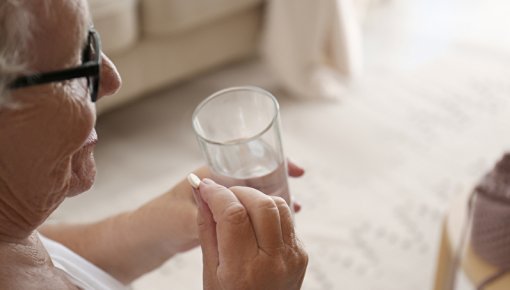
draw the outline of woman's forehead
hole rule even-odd
[[[36,49],[31,53],[34,56],[32,68],[37,71],[48,71],[60,69],[64,66],[68,66],[75,62],[80,53],[87,36],[88,28],[91,23],[87,4],[85,0],[51,0],[46,2],[46,1],[30,1],[34,12],[32,41],[34,45],[28,46]]]

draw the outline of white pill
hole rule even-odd
[[[192,173],[190,173],[187,177],[187,179],[191,186],[196,189],[199,187],[201,181],[199,177]]]

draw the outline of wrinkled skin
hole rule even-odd
[[[17,106],[0,108],[0,183],[0,236],[12,235],[13,225],[18,229],[13,238],[24,238],[34,229],[67,197],[83,192],[92,186],[95,176],[95,166],[93,154],[95,134],[94,127],[96,118],[95,106],[90,100],[85,78],[70,81],[26,88],[11,92]],[[38,1],[30,5],[38,16],[34,37],[31,41],[30,47],[37,47],[33,54],[29,66],[30,71],[46,72],[76,66],[81,63],[81,53],[90,23],[87,7],[83,1],[55,1],[48,4],[52,10],[42,14],[47,9]],[[115,68],[108,58],[104,56],[100,97],[113,93],[120,87],[120,78]],[[24,217],[21,225],[17,220],[20,215]],[[5,233],[7,224],[11,233]],[[60,25],[60,21],[68,24],[64,26]]]
[[[95,165],[92,153],[94,146],[95,105],[91,102],[85,79],[75,79],[69,81],[20,89],[11,93],[14,104],[0,108],[0,261],[0,274],[0,285],[0,289],[42,289],[71,289],[75,288],[53,266],[34,231],[65,198],[82,192],[90,188],[94,181],[95,173]],[[33,34],[28,46],[31,50],[27,54],[27,72],[47,72],[81,65],[81,51],[86,39],[90,20],[86,2],[77,0],[70,1],[60,0],[50,1],[26,1],[21,4],[27,6],[34,16],[32,20]],[[101,97],[115,92],[120,87],[120,78],[113,64],[105,56],[102,65]],[[22,267],[24,271],[16,271]]]
[[[96,170],[93,154],[96,138],[94,128],[96,118],[95,105],[91,102],[85,79],[76,79],[68,81],[20,89],[12,92],[14,105],[0,108],[0,289],[76,289],[61,271],[54,267],[37,234],[39,227],[64,199],[88,190],[93,184]],[[167,192],[136,209],[91,224],[46,226],[40,231],[48,237],[63,244],[126,284],[158,267],[172,256],[199,245],[199,232],[197,224],[197,207],[189,186],[184,179]],[[91,23],[85,0],[57,0],[35,1],[25,0],[23,4],[29,6],[34,15],[34,36],[29,45],[28,69],[32,72],[45,72],[63,69],[80,65],[82,49]],[[276,271],[281,280],[270,279],[262,282],[276,290],[283,285],[289,285],[296,290],[301,284],[306,266],[306,254],[299,244],[293,242],[284,253],[274,258],[266,257],[251,265],[251,269],[277,262],[282,271]],[[115,67],[107,57],[103,55],[99,99],[117,91],[121,82]],[[238,267],[230,266],[222,279],[238,279],[247,273]],[[301,176],[304,171],[290,162],[289,171],[290,176]],[[202,177],[210,176],[204,167],[195,172]],[[289,209],[286,205],[279,203],[282,212]],[[272,222],[279,222],[275,215]],[[215,203],[218,207],[225,206],[220,203]],[[288,221],[284,225],[293,227]],[[240,261],[232,261],[233,266]]]

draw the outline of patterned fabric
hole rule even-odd
[[[488,174],[484,178],[476,189],[477,195],[472,205],[472,209],[473,213],[472,220],[471,243],[476,253],[489,263],[501,269],[510,269],[510,154],[506,154],[496,165],[494,169]]]

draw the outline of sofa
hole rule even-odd
[[[263,0],[129,0],[89,0],[90,9],[96,30],[100,32],[103,50],[115,63],[123,80],[123,86],[116,95],[104,99],[98,103],[98,112],[103,113],[155,91],[225,64],[251,56],[257,51],[259,36],[261,32]]]

